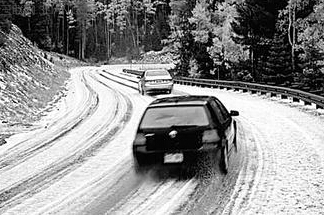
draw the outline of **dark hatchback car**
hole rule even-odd
[[[220,168],[223,173],[227,173],[229,161],[229,151],[232,147],[236,148],[236,134],[237,132],[236,123],[232,116],[239,116],[238,111],[234,111],[228,112],[224,105],[215,97],[211,96],[177,96],[157,99],[150,104],[145,111],[140,121],[136,136],[133,145],[133,153],[136,171],[147,165],[152,163],[173,164],[189,164],[190,167],[193,162],[197,162],[197,158],[206,152],[211,153],[216,156],[216,151],[220,149],[221,155],[219,161]]]

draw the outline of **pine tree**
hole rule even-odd
[[[300,66],[303,72],[304,81],[311,89],[316,90],[322,90],[322,93],[324,93],[324,0],[319,0],[315,6],[313,11],[304,19],[300,20],[299,25],[299,29],[300,33],[298,36],[298,48],[300,51],[299,58],[300,62]]]
[[[172,33],[168,44],[176,44],[174,50],[178,57],[178,62],[175,68],[178,74],[185,75],[189,75],[189,70],[192,75],[197,75],[201,77],[209,77],[214,65],[210,55],[208,52],[208,47],[212,46],[212,28],[209,26],[210,22],[208,13],[208,4],[203,0],[195,2],[196,1],[188,1],[185,0],[181,1],[171,1],[172,15],[170,20],[171,22],[171,29]],[[191,69],[191,67],[196,69]]]
[[[292,81],[292,70],[290,62],[291,60],[290,51],[290,47],[287,41],[287,37],[284,35],[277,32],[275,34],[273,39],[271,39],[271,45],[269,49],[269,53],[267,58],[265,62],[265,66],[263,68],[262,77],[262,81],[267,82],[274,82],[277,84],[282,84],[287,83]]]
[[[282,6],[281,1],[275,1],[277,2],[269,1],[248,0],[236,5],[237,15],[236,19],[232,23],[232,28],[236,35],[232,37],[235,42],[243,45],[248,47],[249,51],[249,57],[251,68],[251,72],[254,79],[259,80],[261,79],[262,68],[263,64],[260,64],[267,54],[268,40],[272,38],[274,34],[277,15],[280,6]]]
[[[79,59],[85,59],[85,55],[87,38],[87,31],[86,31],[90,26],[90,21],[93,19],[94,15],[95,7],[94,0],[80,0],[76,2],[77,15],[77,19],[79,31],[80,38],[79,41]]]

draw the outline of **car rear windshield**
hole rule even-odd
[[[146,74],[146,76],[165,76],[170,74],[166,71],[164,70],[150,70],[152,71],[147,71]]]
[[[209,125],[208,117],[204,106],[168,106],[164,107],[158,107],[148,108],[141,122],[140,129],[157,128],[165,128],[173,126],[205,126]]]

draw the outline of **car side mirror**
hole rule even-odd
[[[239,116],[239,112],[235,110],[231,110],[230,113],[231,116]]]

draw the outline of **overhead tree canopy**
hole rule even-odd
[[[130,61],[140,58],[143,53],[151,51],[159,51],[163,49],[173,54],[176,66],[174,72],[180,75],[221,79],[235,79],[249,81],[270,81],[280,84],[297,80],[303,83],[310,83],[311,78],[321,81],[323,74],[323,54],[324,39],[323,24],[324,4],[323,0],[172,0],[10,0],[13,6],[12,11],[0,17],[1,30],[9,29],[10,21],[19,25],[25,35],[44,49],[63,53],[83,59],[100,60],[107,61],[113,57],[125,57]],[[321,84],[316,83],[310,84],[320,89]]]

